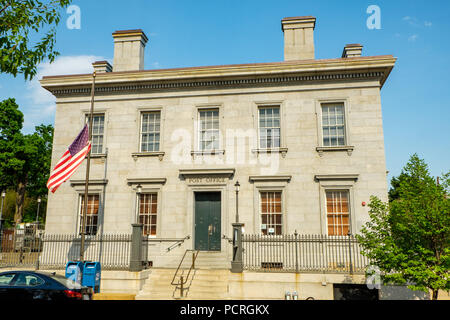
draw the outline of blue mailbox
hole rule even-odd
[[[65,275],[65,277],[81,285],[82,280],[83,276],[83,272],[84,266],[82,262],[73,261],[69,261],[66,266]]]
[[[95,293],[99,293],[100,291],[101,271],[101,267],[100,262],[85,262],[83,272],[82,285],[87,287],[91,287]]]

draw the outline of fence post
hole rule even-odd
[[[351,252],[352,247],[351,244],[351,236],[352,236],[350,232],[348,234],[349,251],[349,262],[350,274],[353,274],[352,257]]]
[[[130,262],[129,270],[132,272],[139,272],[143,270],[142,255],[142,235],[143,225],[141,224],[132,224],[132,236]]]
[[[233,259],[231,263],[231,272],[236,273],[241,273],[243,272],[242,249],[242,230],[243,224],[241,223],[234,223],[232,224],[233,228]]]
[[[296,273],[300,272],[299,271],[298,260],[298,234],[296,229],[294,234],[295,236],[295,247],[296,263],[295,261],[296,265]]]

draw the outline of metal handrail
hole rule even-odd
[[[222,238],[223,240],[227,240],[229,244],[233,243],[233,239],[228,237],[225,235],[223,235]]]
[[[173,241],[177,241],[175,243],[170,246],[167,249],[166,248],[167,252],[169,252],[173,249],[178,246],[179,248],[183,242],[184,243],[185,240],[189,240],[190,239],[190,235],[188,235],[184,238],[180,239],[177,239],[179,240],[173,239]]]
[[[171,285],[177,286],[176,287],[176,289],[180,288],[181,296],[182,297],[183,297],[183,293],[185,289],[184,286],[187,282],[189,278],[191,272],[195,267],[195,262],[197,258],[199,251],[197,250],[187,249],[189,250],[186,250],[180,262],[172,280]],[[180,280],[179,282],[175,282],[175,280],[180,269],[188,252],[192,252],[192,262],[186,277],[180,276]]]

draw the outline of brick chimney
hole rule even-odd
[[[315,59],[314,48],[314,31],[316,20],[316,18],[311,16],[303,16],[301,17],[289,17],[282,19],[281,23],[284,34],[284,61]]]
[[[123,30],[117,31],[112,34],[114,39],[114,51],[113,70],[114,72],[127,71],[136,71],[144,69],[144,52],[145,46],[148,41],[148,39],[144,32],[140,29],[134,30]]]

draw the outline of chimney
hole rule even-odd
[[[344,48],[342,55],[342,58],[361,57],[362,51],[363,46],[359,44],[347,44]]]
[[[112,66],[106,61],[97,61],[93,63],[92,63],[94,70],[97,73],[101,73],[112,72]]]
[[[316,18],[311,16],[303,16],[301,17],[289,17],[282,19],[281,23],[284,34],[284,61],[315,59],[314,48],[314,31]]]
[[[136,71],[144,69],[144,52],[145,46],[148,41],[148,39],[144,32],[140,29],[134,30],[125,30],[117,31],[112,34],[114,39],[114,53],[113,70],[114,72],[125,71]]]

